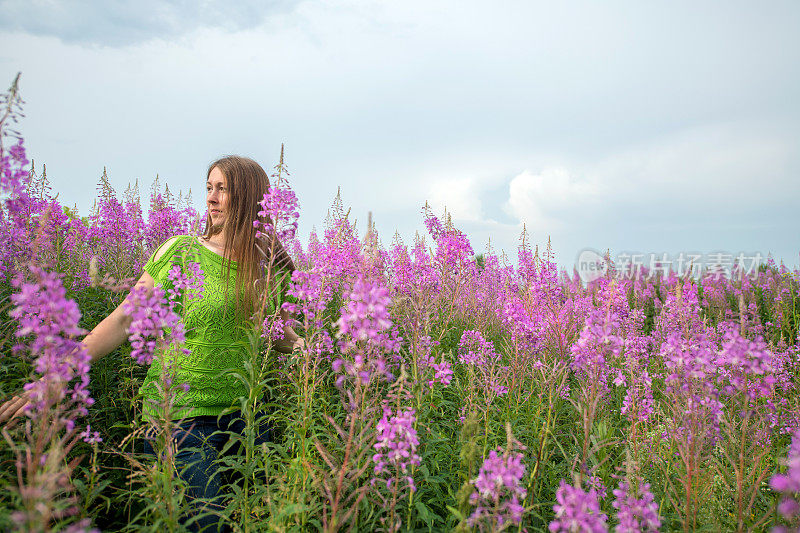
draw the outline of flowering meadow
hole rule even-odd
[[[741,268],[726,277],[710,271],[694,277],[644,270],[633,276],[614,268],[586,286],[576,273],[559,272],[549,248],[532,247],[524,234],[514,259],[488,250],[480,254],[450,220],[423,208],[424,233],[411,242],[379,235],[371,224],[362,236],[337,195],[323,229],[302,242],[295,236],[300,209],[281,155],[256,225],[263,234],[279,236],[297,265],[284,294],[268,294],[293,315],[306,348],[284,356],[274,350],[283,330],[279,312],[258,314],[244,369],[229,372],[248,389],[238,406],[246,431],[230,436],[239,453],[223,459],[227,497],[207,506],[235,531],[745,531],[796,530],[800,524],[800,393],[798,386],[800,272],[771,262],[746,275]],[[155,185],[145,211],[136,186],[118,195],[103,172],[92,211],[86,215],[59,203],[43,168],[28,161],[18,125],[22,105],[16,81],[0,103],[0,218],[0,402],[26,390],[31,402],[25,413],[3,427],[0,446],[0,529],[15,531],[181,531],[188,513],[184,484],[176,474],[172,432],[181,415],[173,404],[184,386],[163,371],[155,420],[143,423],[140,386],[151,360],[181,349],[186,327],[179,319],[180,307],[203,292],[203,273],[191,261],[173,269],[169,285],[147,293],[129,290],[153,251],[172,235],[198,234],[200,217],[187,200]],[[129,342],[91,365],[79,339],[123,301],[132,319]],[[263,422],[271,427],[272,441],[256,445],[256,433]],[[156,454],[142,453],[147,440]]]

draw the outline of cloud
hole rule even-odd
[[[468,178],[440,179],[431,184],[428,193],[428,200],[432,208],[436,211],[447,210],[455,220],[474,221],[481,220],[483,216],[479,184],[476,179]]]
[[[578,179],[564,167],[550,167],[536,173],[526,170],[514,177],[509,184],[509,195],[505,209],[519,220],[540,231],[547,232],[566,227],[577,218],[585,218],[590,210],[594,210],[604,195],[603,189],[598,182],[588,179]]]
[[[1,0],[0,5],[0,29],[11,31],[20,31],[36,35],[57,37],[64,42],[115,47],[127,46],[157,38],[172,40],[201,27],[216,27],[231,31],[243,30],[258,26],[269,16],[292,11],[298,2],[291,0],[274,0],[268,3],[256,1],[227,2],[216,0],[198,2],[190,0],[139,0],[135,2],[116,0],[99,2],[75,0],[54,1],[50,0]]]
[[[514,177],[509,184],[506,211],[521,221],[526,221],[546,230],[563,229],[590,219],[606,223],[637,217],[640,224],[680,224],[684,216],[691,214],[691,224],[712,223],[770,205],[784,206],[786,198],[800,195],[800,187],[794,177],[798,170],[791,132],[763,131],[757,124],[727,123],[693,128],[646,143],[634,143],[616,153],[595,161],[574,162],[560,167],[549,167],[537,172],[527,170]]]

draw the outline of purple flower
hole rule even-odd
[[[88,393],[90,358],[83,345],[73,338],[86,332],[77,326],[81,315],[75,302],[66,298],[66,293],[58,274],[48,272],[32,265],[29,270],[36,280],[32,283],[24,281],[20,274],[12,283],[20,291],[11,296],[11,300],[16,306],[8,314],[20,324],[15,336],[29,339],[27,345],[19,345],[14,349],[19,350],[26,348],[35,359],[35,370],[42,378],[26,385],[24,389],[31,393],[31,416],[70,396],[75,410],[64,422],[74,427],[74,415],[87,415],[87,407],[95,403]],[[77,376],[78,380],[70,389],[67,383]]]
[[[470,504],[477,506],[466,522],[471,526],[484,522],[495,523],[500,527],[508,523],[520,524],[524,510],[523,502],[527,492],[522,483],[522,479],[525,473],[525,466],[522,461],[523,457],[522,453],[514,452],[504,454],[501,448],[491,451],[484,461],[476,478],[471,481],[475,490],[470,496]]]
[[[102,442],[102,438],[100,436],[98,431],[92,431],[91,426],[87,424],[86,429],[79,435],[86,443],[91,444]]]
[[[261,209],[258,213],[260,219],[252,222],[257,231],[255,237],[259,238],[264,235],[270,236],[275,235],[280,242],[288,242],[294,239],[298,225],[299,214],[297,197],[284,178],[280,178],[274,185],[270,187],[259,202]]]
[[[426,207],[422,209],[425,216],[424,221],[426,228],[433,239],[437,239],[442,234],[444,230],[441,221],[434,215],[430,209],[426,203]]]
[[[495,351],[494,346],[491,342],[486,340],[479,331],[468,330],[463,332],[462,336],[459,342],[459,361],[464,364],[482,367],[490,364],[500,357]]]
[[[501,366],[501,355],[495,351],[493,343],[485,339],[479,331],[469,330],[463,333],[459,343],[459,362],[473,368],[479,376],[478,383],[483,393],[485,401],[489,403],[497,396],[504,395],[509,391],[505,383],[508,372],[506,367]]]
[[[434,377],[430,384],[437,382],[445,386],[449,385],[452,379],[453,373],[451,366],[449,362],[442,359],[442,361],[437,364],[435,363],[431,365],[435,372]]]
[[[557,503],[553,507],[555,518],[548,526],[550,531],[554,533],[572,533],[583,532],[600,533],[608,531],[607,522],[608,516],[600,510],[598,495],[594,488],[586,492],[581,488],[569,485],[562,479],[556,494]]]
[[[611,309],[601,309],[590,310],[583,329],[577,341],[571,348],[571,366],[578,376],[587,381],[586,386],[592,388],[597,394],[604,395],[608,390],[608,384],[610,373],[610,363],[621,354],[624,348],[624,340],[620,335],[622,327],[622,319],[619,313]]]
[[[91,527],[91,520],[88,518],[84,518],[75,523],[71,524],[61,531],[64,533],[100,533],[99,529]]]
[[[452,365],[446,360],[443,354],[440,362],[437,364],[431,352],[433,347],[440,343],[431,339],[430,336],[422,336],[418,339],[416,347],[418,354],[418,367],[422,374],[420,378],[428,387],[432,387],[436,382],[446,386],[450,385],[453,375]]]
[[[372,282],[359,278],[354,284],[352,289],[347,296],[347,302],[342,311],[341,317],[336,323],[339,328],[339,336],[350,336],[354,341],[365,341],[377,339],[378,335],[392,325],[387,307],[391,305],[388,288],[377,282]]]
[[[716,379],[718,364],[714,344],[703,334],[698,334],[689,340],[674,332],[661,347],[660,357],[662,357],[667,370],[665,380],[667,394],[674,409],[680,409],[684,416],[673,421],[672,436],[686,442],[700,438],[707,438],[710,445],[720,436],[720,424],[723,408]],[[703,447],[695,445],[692,448],[699,452]]]
[[[787,469],[786,474],[775,474],[770,480],[770,487],[775,491],[783,495],[779,508],[782,516],[793,524],[800,525],[800,504],[797,500],[797,493],[800,493],[800,429],[797,429],[793,435],[785,462]]]
[[[185,298],[187,302],[190,300],[201,299],[203,294],[204,273],[199,263],[192,261],[187,261],[184,267],[177,264],[172,267],[168,272],[167,277],[170,282],[166,295],[171,302],[178,302]]]
[[[282,308],[293,314],[302,314],[311,326],[321,329],[324,325],[324,312],[333,295],[333,283],[326,283],[326,278],[320,270],[314,269],[306,271],[295,270],[292,274],[291,283],[287,291],[287,295],[294,297],[299,303],[288,302],[282,303]]]
[[[658,506],[650,489],[650,484],[641,482],[636,493],[632,493],[627,481],[623,479],[619,483],[618,488],[613,490],[615,499],[612,505],[617,511],[618,524],[615,528],[616,533],[640,533],[657,531],[661,524],[658,514]]]
[[[772,396],[777,382],[778,360],[775,355],[767,346],[763,339],[758,338],[754,341],[743,337],[739,334],[738,329],[733,329],[724,333],[723,344],[716,361],[717,365],[725,367],[724,377],[727,377],[728,384],[723,390],[723,394],[730,395],[740,391],[748,398],[754,401],[760,398],[768,398]]]
[[[377,436],[374,446],[376,452],[371,459],[375,462],[374,470],[375,476],[389,473],[407,480],[411,490],[415,492],[415,486],[412,478],[406,475],[411,465],[420,465],[420,456],[416,453],[419,443],[414,425],[416,418],[414,409],[405,409],[395,414],[388,407],[384,407],[383,416],[376,426]],[[387,482],[387,489],[391,480],[391,477]]]
[[[647,371],[643,371],[640,376],[640,380],[634,383],[626,392],[621,409],[621,414],[627,416],[629,420],[647,421],[653,412],[654,399],[652,393],[652,381]]]
[[[4,153],[0,154],[0,194],[7,195],[13,199],[25,198],[25,189],[29,182],[29,173],[26,168],[29,163],[24,146],[24,139],[19,138],[16,143],[8,148],[8,154]],[[6,136],[6,131],[5,127],[0,135]]]
[[[137,199],[125,202],[125,214],[122,220],[127,227],[127,234],[134,236],[141,232],[148,249],[153,249],[174,235],[187,234],[195,234],[199,226],[198,212],[187,203],[181,208],[180,199],[176,200],[167,187],[163,193],[158,193],[158,184],[157,181],[154,185],[150,200],[150,205],[147,224],[141,223],[141,208]]]
[[[179,315],[174,312],[172,303],[168,300],[162,287],[158,286],[149,291],[146,287],[135,287],[123,304],[123,309],[132,319],[129,328],[129,340],[132,347],[131,356],[140,364],[150,364],[153,359],[156,349],[169,338],[173,344],[179,345],[185,341],[185,335],[183,323]],[[184,352],[189,352],[184,348]]]
[[[285,324],[283,320],[280,316],[267,316],[262,323],[262,337],[266,339],[270,339],[275,341],[284,339],[285,335],[284,330]]]
[[[399,296],[407,296],[417,303],[417,307],[422,307],[421,311],[433,304],[434,298],[441,290],[440,282],[441,280],[430,256],[424,246],[420,242],[410,254],[405,246],[397,244],[392,247],[388,255],[391,266],[391,282],[390,286],[395,294]]]
[[[336,385],[340,388],[349,377],[360,383],[368,384],[374,375],[383,376],[388,379],[392,377],[386,358],[386,354],[397,353],[402,342],[396,328],[390,330],[392,323],[387,309],[391,302],[387,289],[379,281],[369,281],[359,278],[354,284],[352,289],[346,294],[346,303],[341,312],[341,317],[336,323],[339,328],[339,343],[343,356],[334,362],[334,372],[344,370],[344,374],[337,378]]]
[[[129,338],[132,348],[131,355],[140,364],[150,364],[160,344],[170,344],[177,347],[185,341],[185,326],[176,308],[186,305],[192,300],[202,298],[204,274],[199,264],[193,261],[188,261],[183,265],[174,265],[168,273],[167,291],[161,286],[157,286],[150,290],[144,287],[134,287],[123,305],[123,309],[132,319],[129,329]],[[188,348],[180,348],[184,353],[189,354]]]

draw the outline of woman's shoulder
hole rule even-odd
[[[169,238],[160,245],[153,256],[153,262],[157,261],[166,254],[172,250],[176,250],[180,246],[188,246],[198,241],[196,238],[189,235],[176,235]]]

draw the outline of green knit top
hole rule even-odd
[[[158,351],[139,391],[144,396],[143,418],[149,420],[155,417],[161,397],[159,384],[162,368],[167,367],[166,375],[176,387],[175,405],[177,409],[173,416],[219,415],[227,408],[238,405],[238,399],[247,394],[247,387],[229,371],[243,368],[251,348],[249,338],[259,338],[252,323],[238,318],[235,307],[236,261],[230,261],[230,278],[226,295],[227,262],[223,263],[223,258],[200,244],[196,236],[179,236],[166,242],[166,249],[156,261],[154,252],[143,268],[154,278],[156,285],[160,285],[166,290],[173,286],[166,274],[176,266],[184,270],[188,261],[199,263],[204,279],[201,298],[189,299],[185,308],[179,303],[175,308],[182,316],[185,329],[185,344],[180,347],[188,349],[188,354],[175,349]],[[283,276],[274,276],[278,285],[274,294],[283,294]],[[267,309],[267,313],[275,312],[274,306]],[[184,392],[182,384],[188,384],[188,390]]]

